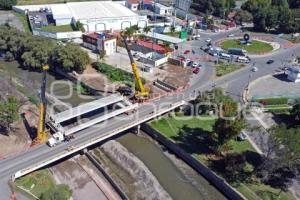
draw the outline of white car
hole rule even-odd
[[[192,67],[194,68],[199,66],[199,63],[195,62],[193,62]]]
[[[191,62],[192,61],[188,58],[186,58],[185,61],[187,63]]]
[[[192,38],[195,40],[199,40],[200,38],[200,34],[195,34],[197,35],[193,35]]]
[[[208,44],[209,43],[211,42],[211,39],[209,38],[205,40]]]
[[[236,35],[232,34],[230,34],[226,37],[234,37]]]
[[[252,70],[254,72],[258,71],[258,68],[257,67],[253,67]]]

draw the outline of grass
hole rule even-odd
[[[49,4],[58,3],[73,2],[88,1],[94,1],[92,0],[74,0],[70,1],[66,0],[19,0],[18,3],[18,5],[28,5],[43,4],[47,4],[51,3]]]
[[[23,193],[25,192],[19,188],[17,186],[21,187],[29,192],[25,195],[29,197],[30,199],[33,196],[28,194],[30,193],[32,194],[39,198],[40,198],[42,194],[46,194],[51,190],[55,190],[57,195],[60,194],[59,196],[60,198],[58,199],[70,199],[72,192],[68,186],[63,184],[59,184],[57,185],[47,169],[43,169],[43,170],[36,171],[20,178],[15,181],[14,183],[14,187],[17,187],[19,191]]]
[[[270,52],[271,50],[272,52],[273,48],[270,44],[263,42],[255,40],[254,39],[250,45],[244,45],[240,44],[240,41],[236,39],[232,39],[230,40],[226,40],[222,42],[221,46],[223,49],[234,48],[241,48],[245,50],[249,53],[257,54]]]
[[[43,31],[54,32],[70,32],[74,31],[74,30],[71,24],[67,25],[56,26],[52,25],[44,26],[41,28]]]
[[[167,33],[163,33],[166,35],[179,38],[180,34],[180,32],[165,32]]]
[[[238,65],[233,63],[229,64],[221,63],[223,64],[220,64],[216,65],[216,76],[222,76],[228,74],[237,70],[243,67],[241,66],[243,65]]]
[[[211,118],[202,119],[192,118],[185,120],[182,118],[176,121],[175,117],[164,117],[162,118],[151,122],[150,125],[165,136],[170,139],[195,158],[199,161],[208,166],[210,162],[209,154],[206,150],[208,149],[206,141],[201,139],[201,135],[206,134],[212,134],[213,126],[216,120]],[[281,196],[278,196],[279,190],[263,184],[256,181],[249,183],[233,183],[232,185],[240,192],[249,200],[288,200],[295,199],[289,193],[281,192]],[[230,147],[229,153],[246,153],[253,152],[255,154],[256,152],[248,140],[242,141],[231,140],[229,143]],[[253,170],[254,166],[249,163],[247,163],[249,170]]]
[[[20,13],[14,12],[12,12],[15,16],[19,18],[19,19],[23,25],[25,32],[31,32],[30,26],[26,15]]]
[[[15,184],[16,186],[20,186],[27,190],[28,190],[33,194],[38,197],[40,197],[41,194],[45,192],[56,185],[53,179],[50,175],[48,171],[48,170],[43,169],[45,170],[42,170],[36,171],[30,174],[20,178],[15,181]]]

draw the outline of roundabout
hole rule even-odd
[[[240,48],[245,50],[250,54],[263,54],[268,53],[276,49],[276,44],[274,44],[260,40],[252,40],[251,43],[245,44],[241,44],[243,43],[239,40],[241,39],[228,39],[221,41],[220,44],[219,44],[221,48],[227,50],[230,48]]]

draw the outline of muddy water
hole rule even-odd
[[[130,133],[117,139],[118,143],[119,142],[142,161],[148,168],[158,180],[162,186],[172,197],[175,200],[218,200],[226,199],[223,195],[201,176],[193,170],[187,166],[182,162],[181,164],[181,168],[185,168],[186,173],[181,170],[164,154],[163,149],[148,138],[138,136],[134,134]]]
[[[46,91],[51,94],[54,94],[58,98],[64,102],[71,104],[73,106],[77,106],[78,104],[90,101],[94,99],[94,97],[79,94],[75,88],[75,84],[68,80],[62,77],[55,77],[51,74],[48,73],[47,78],[47,87]],[[18,67],[18,62],[5,62],[0,59],[0,69],[2,73],[4,73],[8,76],[12,77],[16,81],[17,81],[20,86],[25,86],[28,95],[37,96],[40,89],[41,83],[42,74],[37,72],[25,70]]]

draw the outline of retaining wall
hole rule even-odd
[[[141,125],[141,129],[146,133],[166,147],[188,164],[205,178],[230,200],[244,200],[245,198],[233,188],[223,179],[217,175],[204,165],[202,164],[187,153],[171,141],[154,129],[148,124],[145,123]]]

